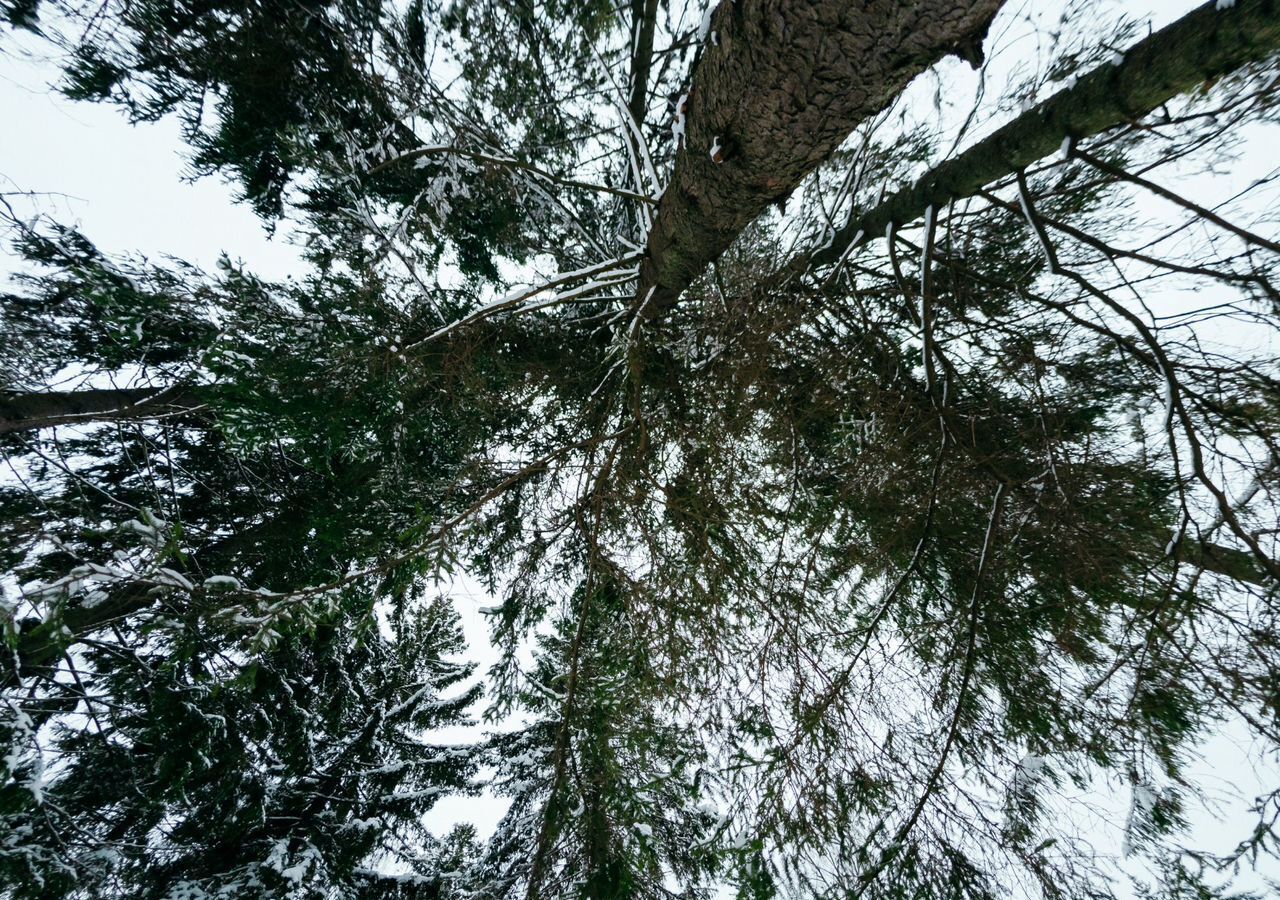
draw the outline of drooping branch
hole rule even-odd
[[[1164,199],[1189,211],[1199,218],[1212,223],[1220,228],[1233,234],[1246,242],[1280,254],[1280,243],[1263,237],[1230,222],[1212,210],[1188,200],[1179,194],[1138,175],[1129,172],[1122,168],[1111,164],[1082,150],[1075,150],[1074,155],[1110,177],[1136,185]]]
[[[190,414],[202,406],[196,387],[173,386],[165,388],[90,389],[62,392],[0,392],[0,434],[57,426],[112,421],[132,421]]]
[[[650,314],[661,313],[768,205],[783,200],[864,120],[884,108],[912,78],[949,53],[978,61],[981,41],[1002,0],[876,0],[856,4],[835,0],[741,0],[721,3],[711,19],[711,32],[684,103],[685,137],[650,233],[636,298],[650,298]]]
[[[1084,139],[1143,117],[1162,104],[1204,82],[1227,75],[1245,65],[1265,59],[1280,50],[1280,6],[1272,0],[1242,0],[1224,9],[1218,0],[1210,1],[1133,46],[1118,65],[1104,65],[1020,116],[955,158],[941,163],[907,189],[902,190],[840,228],[827,248],[791,260],[790,269],[800,271],[835,263],[857,246],[884,234],[889,224],[904,225],[921,217],[931,208],[976,195],[982,188],[1056,152],[1065,142]]]

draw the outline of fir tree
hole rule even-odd
[[[511,806],[472,877],[474,894],[484,897],[621,897],[665,895],[667,880],[674,879],[686,896],[706,896],[722,855],[723,820],[709,794],[699,789],[707,760],[659,700],[662,691],[648,662],[640,631],[629,628],[625,591],[605,578],[575,588],[550,635],[540,640],[535,663],[515,697],[506,698],[533,719],[525,728],[494,736],[485,750],[496,770],[494,788],[511,798]]]
[[[1231,723],[1274,753],[1276,726],[1280,377],[1275,358],[1279,245],[1265,200],[1274,174],[1197,201],[1178,172],[1213,176],[1275,128],[1280,17],[1269,0],[1210,1],[1158,31],[1104,21],[1083,1],[1037,31],[995,0],[679,3],[217,4],[7,4],[5,21],[49,40],[74,98],[121,105],[135,121],[178,115],[197,171],[229,175],[269,223],[287,218],[308,245],[305,273],[273,285],[226,261],[210,274],[181,263],[107,257],[78,231],[4,209],[23,273],[2,306],[0,433],[12,477],[0,482],[7,618],[3,887],[11,895],[695,897],[732,885],[743,896],[887,898],[1110,897],[1114,872],[1060,814],[1068,787],[1105,786],[1128,799],[1121,851],[1153,863],[1152,896],[1229,896],[1219,879],[1248,857],[1275,852],[1278,789],[1261,795],[1234,851],[1212,855],[1187,844],[1183,828],[1201,787],[1187,774],[1197,743]],[[477,577],[499,600],[491,619],[500,660],[485,676],[493,734],[476,746],[444,748],[429,732],[464,720],[478,699],[445,601],[424,601],[453,573]],[[511,807],[494,836],[427,834],[419,818],[434,800],[487,773]],[[1043,49],[1013,74],[964,81],[1007,27]]]
[[[191,616],[123,636],[118,643],[91,643],[70,669],[75,684],[23,710],[12,709],[5,726],[10,780],[4,790],[4,880],[16,897],[107,896],[170,897],[323,897],[348,892],[387,859],[403,858],[411,867],[428,857],[432,839],[421,830],[420,817],[441,795],[470,789],[475,757],[468,748],[435,745],[424,737],[433,729],[462,722],[479,688],[458,689],[471,669],[448,659],[463,648],[452,612],[440,603],[406,606],[388,622],[369,612],[369,598],[356,593],[343,598],[307,633],[281,635],[253,654]],[[58,722],[44,738],[42,719]],[[440,870],[428,870],[423,877],[438,882]],[[43,770],[48,757],[62,762]]]

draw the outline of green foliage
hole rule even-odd
[[[10,26],[38,32],[38,16],[40,0],[6,0],[0,6],[0,11]]]
[[[41,775],[32,735],[15,733],[12,720],[4,724],[14,747],[1,810],[8,834],[26,837],[19,849],[3,856],[4,880],[16,897],[107,896],[329,896],[351,884],[367,860],[384,851],[394,836],[422,841],[420,817],[443,793],[469,790],[475,760],[468,750],[435,745],[423,737],[433,729],[462,722],[479,689],[461,686],[471,668],[445,660],[463,648],[452,611],[438,603],[404,610],[380,626],[369,618],[368,598],[352,593],[307,633],[290,634],[264,653],[251,655],[191,614],[145,626],[146,642],[133,652],[114,647],[90,648],[81,664],[87,673],[67,700],[85,702],[84,728],[59,722],[42,752],[64,757],[69,764]],[[51,717],[59,702],[51,699],[35,715]]]
[[[65,90],[73,99],[110,100],[124,105],[135,120],[153,120],[176,110],[196,151],[193,162],[198,171],[230,170],[242,184],[245,195],[263,215],[281,215],[286,187],[317,151],[331,147],[345,129],[360,129],[371,142],[379,118],[390,114],[359,54],[380,30],[378,7],[356,2],[336,5],[311,3],[287,7],[238,2],[209,4],[143,2],[122,6],[112,32],[96,43],[93,32],[73,48]]]

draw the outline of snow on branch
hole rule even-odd
[[[445,145],[434,145],[414,149],[391,158],[369,169],[366,174],[375,175],[401,164],[417,160],[422,160],[434,155],[452,155],[527,172],[535,176],[560,185],[611,194],[650,205],[656,205],[657,201],[653,198],[641,193],[557,175],[533,165],[511,157]]]

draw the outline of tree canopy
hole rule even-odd
[[[304,247],[301,271],[277,282],[226,256],[207,270],[180,259],[110,254],[20,190],[0,194],[0,219],[16,273],[0,295],[0,629],[0,897],[303,898],[977,898],[1243,897],[1232,877],[1280,855],[1280,244],[1273,148],[1280,122],[1280,6],[1270,0],[1211,0],[1158,29],[1095,0],[1017,6],[994,0],[741,0],[297,2],[0,0],[0,46],[36,46],[58,65],[65,97],[116,106],[135,124],[176,117],[194,175],[226,178],[265,223]],[[1193,841],[1188,819],[1214,788],[1194,773],[1203,742],[1228,730],[1252,741],[1270,782],[1219,848]],[[429,828],[438,800],[486,794],[509,804],[494,833]],[[461,579],[485,587],[491,648],[466,647],[450,593]],[[1119,794],[1120,861],[1095,846],[1086,807]]]

